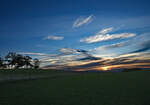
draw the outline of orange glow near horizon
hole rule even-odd
[[[150,66],[146,66],[144,67],[142,66],[147,65],[150,63],[137,63],[133,64],[123,64],[115,65],[111,65],[100,67],[96,67],[93,69],[100,70],[104,70],[105,71],[114,69],[118,69],[121,68],[119,69],[124,68],[129,68],[127,69],[132,68],[137,68],[137,67],[141,68],[139,67],[144,68],[149,68]]]
[[[106,71],[110,69],[109,68],[108,66],[104,66],[103,68],[102,66],[102,70]]]

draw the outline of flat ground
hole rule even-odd
[[[6,70],[6,71],[2,70],[1,72],[0,70],[0,79],[5,78],[5,80],[1,81],[0,84],[0,105],[150,105],[150,71],[141,71],[127,72],[113,73],[109,72],[103,73],[97,73],[85,72],[81,73],[52,71],[48,70],[48,71],[37,70],[26,71],[28,70],[20,71],[18,70],[14,71],[10,70],[10,71]],[[24,79],[9,81],[13,78],[19,76],[21,79],[21,75],[23,77],[28,76],[28,79]],[[41,79],[36,78],[32,79],[31,76],[46,76],[46,78],[39,78]],[[8,80],[8,76],[9,78],[10,80]]]

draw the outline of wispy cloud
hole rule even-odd
[[[61,52],[66,55],[74,55],[74,59],[77,61],[90,60],[96,60],[101,59],[96,57],[95,57],[88,53],[90,52],[82,49],[77,49],[65,48],[61,48],[60,51]]]
[[[132,54],[136,53],[135,54],[143,52],[147,52],[150,51],[150,39],[149,37],[150,33],[143,33],[145,34],[138,35],[133,38],[123,42],[111,44],[112,45],[105,45],[97,47],[91,50],[90,50],[95,56],[106,57],[114,57],[124,54]]]
[[[53,56],[53,58],[58,56],[60,55],[54,54],[41,53],[29,52],[18,52],[18,54],[28,55],[40,58],[40,59],[43,58],[41,59],[46,58],[50,58],[48,57],[52,58]]]
[[[82,61],[91,61],[100,59],[96,57],[95,57],[88,53],[88,51],[81,49],[64,48],[63,48],[59,49],[59,51],[61,53],[55,54],[41,53],[29,52],[18,52],[18,54],[28,55],[33,57],[34,58],[38,58],[40,60],[41,64],[40,66],[43,67],[43,66],[56,65],[67,65],[71,63],[71,64],[77,62],[75,63],[79,62],[78,63]]]
[[[68,54],[66,55],[71,54],[78,52],[74,49],[70,48],[62,48],[58,50],[60,51],[60,52],[64,54]]]
[[[122,42],[120,43],[113,44],[111,45],[107,45],[96,48],[94,49],[97,50],[99,49],[100,50],[106,50],[113,49],[126,46],[127,44],[127,42]]]
[[[58,36],[50,35],[43,38],[45,40],[63,40],[65,38],[62,36]]]
[[[85,38],[80,40],[80,42],[91,43],[93,43],[105,41],[116,39],[123,39],[133,37],[137,35],[134,33],[126,33],[112,34],[107,34],[112,31],[113,31],[113,30],[112,26],[111,28],[107,28],[102,30],[96,34],[96,35]]]
[[[94,15],[91,15],[85,18],[81,17],[80,17],[74,22],[72,27],[75,28],[79,27],[85,24],[87,24],[91,22],[92,22],[93,18]]]
[[[101,30],[96,34],[106,34],[113,31],[114,28],[112,27],[108,27],[110,28],[106,28]]]
[[[33,55],[40,56],[44,56],[49,55],[44,53],[39,53],[27,52],[19,52],[19,54],[28,55]]]
[[[150,68],[150,61],[149,57],[143,57],[143,54],[140,54],[140,57],[139,55],[137,59],[137,55],[132,56],[120,57],[113,58],[103,59],[104,58],[97,60],[93,61],[95,62],[84,63],[86,64],[82,63],[84,64],[81,63],[81,65],[74,65],[72,68],[71,66],[71,70],[83,70],[81,71],[90,70],[106,70],[106,69],[102,68],[105,67],[107,67],[107,71],[108,70],[117,70],[115,69],[121,70],[121,68],[123,69],[138,68]]]
[[[135,53],[144,52],[150,50],[150,39],[146,39],[148,40],[142,41],[140,44],[139,42],[139,46],[140,48],[134,51],[130,52],[131,53]]]
[[[71,54],[80,53],[87,54],[88,52],[88,51],[80,49],[76,49],[68,48],[61,48],[59,51],[64,54]]]

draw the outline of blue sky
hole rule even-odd
[[[58,64],[62,63],[62,59],[65,63],[70,61],[63,58],[67,57],[73,61],[77,62],[79,55],[83,58],[88,56],[104,58],[117,57],[127,54],[134,53],[149,53],[150,29],[150,6],[149,8],[150,0],[0,0],[0,55],[4,56],[10,51],[31,55],[41,59],[45,58],[51,64],[55,64],[56,60]],[[78,49],[87,51],[89,54],[81,53]],[[46,54],[46,56],[42,55],[39,54]]]

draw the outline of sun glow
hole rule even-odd
[[[108,70],[110,69],[106,66],[101,68],[106,71],[107,70]]]

